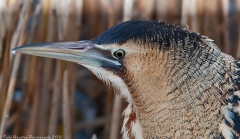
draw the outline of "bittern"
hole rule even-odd
[[[108,85],[114,88],[115,93],[120,95],[129,103],[123,113],[124,117],[122,130],[123,138],[127,139],[132,138],[140,139],[145,138],[176,138],[180,139],[195,138],[205,138],[209,139],[218,138],[234,139],[240,137],[240,107],[239,103],[240,99],[240,62],[236,60],[232,57],[220,51],[214,41],[205,36],[192,32],[186,28],[169,24],[165,22],[153,21],[127,21],[111,28],[90,41],[60,42],[33,44],[18,47],[12,50],[13,53],[18,52],[25,54],[47,57],[70,61],[78,63],[84,66],[93,72],[97,77]]]

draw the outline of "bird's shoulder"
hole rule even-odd
[[[220,129],[224,137],[227,138],[236,139],[240,137],[240,61],[235,60],[235,61],[231,63],[228,67],[226,72],[224,76],[225,77],[223,92],[225,89],[225,93],[222,92],[222,101],[223,105],[222,109],[224,116],[224,118],[221,124],[220,125]]]

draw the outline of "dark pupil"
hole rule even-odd
[[[123,56],[122,52],[117,52],[117,57],[122,57]]]

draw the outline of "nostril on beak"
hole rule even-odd
[[[73,48],[69,48],[69,49],[78,50],[84,50],[86,48],[82,47],[78,47],[80,48],[74,47]]]

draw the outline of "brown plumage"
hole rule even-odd
[[[24,46],[11,50],[14,52],[18,52],[35,55],[62,59],[79,63],[92,71],[96,76],[114,89],[116,93],[122,96],[129,104],[124,112],[123,131],[123,138],[177,138],[181,139],[194,138],[208,138],[206,139],[219,138],[234,139],[240,137],[240,119],[239,115],[240,109],[239,104],[240,90],[240,63],[232,57],[221,52],[211,39],[180,27],[170,25],[164,22],[152,21],[129,21],[118,25],[106,31],[91,41],[87,41],[64,43],[50,43]]]

